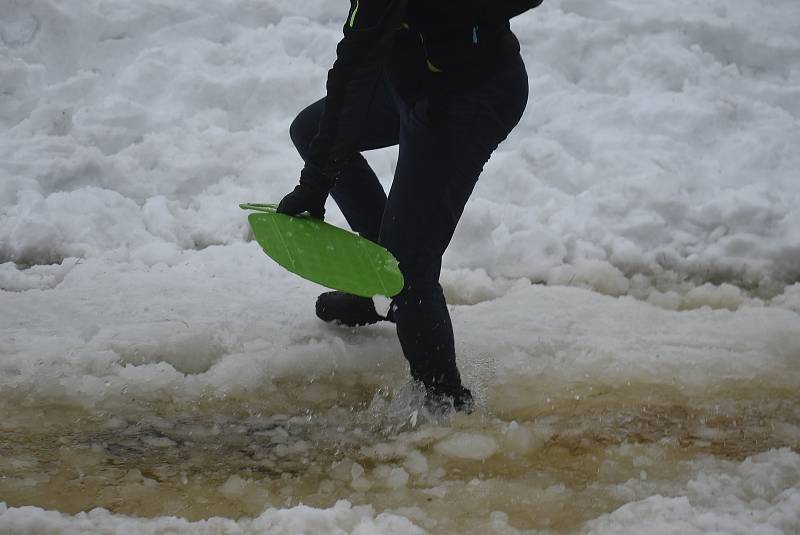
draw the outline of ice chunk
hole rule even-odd
[[[250,481],[244,479],[238,475],[234,474],[229,477],[220,487],[220,492],[225,495],[232,497],[242,495],[245,491]]]
[[[365,471],[363,467],[359,464],[354,462],[351,467],[350,471],[351,479],[355,480],[359,478],[363,475]]]
[[[690,309],[699,308],[703,306],[708,306],[714,309],[724,309],[735,310],[744,303],[747,299],[739,288],[729,284],[724,284],[717,286],[710,284],[705,284],[702,286],[691,289],[684,298],[683,303],[684,307]]]
[[[429,467],[427,458],[422,453],[417,450],[412,450],[407,456],[402,466],[411,474],[416,475],[422,474],[427,472]]]
[[[400,488],[405,487],[408,482],[409,478],[409,474],[405,470],[401,468],[393,468],[390,472],[386,480],[386,484],[389,488],[396,489]]]
[[[510,452],[518,454],[526,454],[533,445],[533,434],[527,427],[519,425],[517,422],[511,422],[505,432],[505,446]]]
[[[493,455],[498,451],[498,446],[497,442],[494,438],[478,433],[462,432],[458,432],[453,434],[436,444],[435,448],[437,452],[447,456],[462,459],[483,460],[487,459]]]

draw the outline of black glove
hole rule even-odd
[[[307,162],[301,173],[300,181],[293,191],[286,195],[278,205],[277,212],[293,216],[306,212],[313,217],[319,219],[324,219],[325,209],[325,203],[329,192],[336,181],[311,164]]]

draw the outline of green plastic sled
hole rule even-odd
[[[404,283],[397,261],[389,251],[372,242],[353,233],[313,218],[304,216],[290,216],[276,213],[277,204],[240,204],[241,209],[255,211],[248,216],[248,220],[257,241],[267,255],[289,271],[326,287],[365,297],[380,295],[391,297],[402,291]]]

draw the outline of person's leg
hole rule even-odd
[[[363,156],[358,154],[343,171],[331,193],[352,229],[367,239],[377,242],[386,200],[386,195],[377,177]],[[399,138],[399,118],[395,96],[388,83],[384,80],[377,90],[370,107],[361,150],[368,150],[396,145]],[[325,322],[337,322],[350,326],[357,326],[371,324],[387,319],[377,313],[372,299],[365,298],[338,291],[331,291],[319,295],[315,307],[316,315]],[[305,159],[309,145],[317,134],[326,99],[322,99],[303,110],[295,119],[290,128],[290,135],[300,155]]]
[[[343,171],[331,193],[332,197],[339,207],[353,230],[362,236],[373,241],[377,241],[386,199],[386,195],[377,177],[363,156],[358,154]],[[397,145],[399,137],[399,118],[395,99],[388,82],[384,81],[379,86],[371,105],[367,123],[364,130],[362,150],[369,150]],[[325,102],[324,98],[302,110],[295,119],[290,128],[290,136],[301,157],[305,158],[309,145],[317,133]]]
[[[401,111],[400,152],[395,176],[382,221],[379,242],[397,257],[405,280],[404,290],[394,299],[393,309],[398,335],[414,379],[421,381],[432,394],[454,397],[456,407],[470,394],[463,389],[457,367],[452,325],[439,279],[442,256],[451,239],[466,203],[482,170],[492,153],[518,122],[527,101],[527,76],[520,58],[511,64],[494,78],[481,86],[431,102],[423,101]]]

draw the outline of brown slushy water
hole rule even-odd
[[[800,397],[793,392],[739,383],[700,393],[643,384],[611,389],[588,383],[567,385],[521,384],[496,385],[484,396],[489,401],[474,414],[434,421],[385,393],[329,383],[279,384],[286,394],[277,400],[268,392],[254,392],[250,400],[200,402],[192,405],[135,402],[104,409],[56,405],[25,406],[19,399],[8,398],[0,403],[0,500],[11,506],[34,505],[73,514],[98,507],[136,517],[177,516],[195,520],[218,516],[232,518],[255,517],[269,507],[289,507],[301,504],[327,508],[342,500],[400,514],[433,533],[480,533],[517,529],[572,534],[586,522],[631,501],[681,488],[700,467],[723,466],[776,447],[800,451]],[[541,402],[521,403],[526,395]]]

